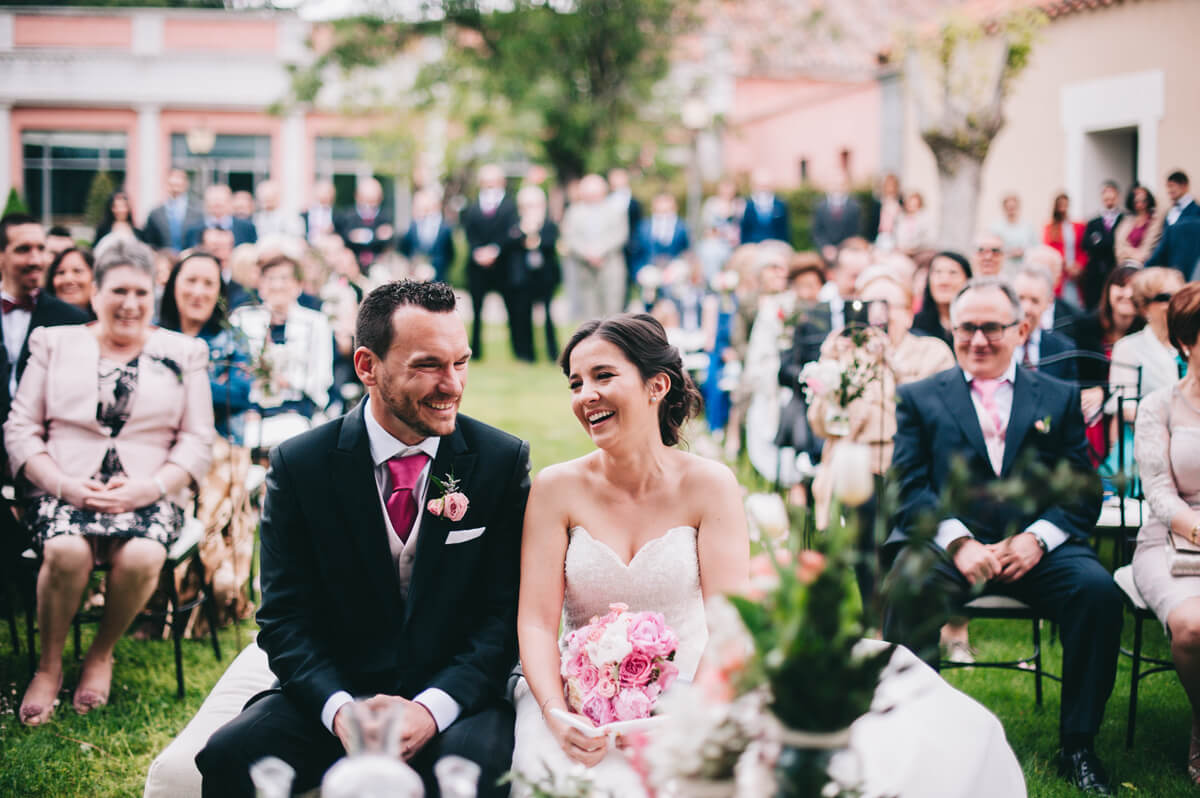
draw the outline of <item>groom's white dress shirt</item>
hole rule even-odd
[[[417,540],[430,481],[429,476],[440,442],[438,437],[427,438],[414,447],[404,444],[385,430],[373,416],[370,398],[364,400],[363,416],[366,428],[382,515],[387,530],[389,546],[398,571],[402,596],[407,596],[417,549]],[[386,462],[395,457],[420,453],[427,454],[429,460],[417,479],[414,490],[417,500],[417,514],[413,522],[413,527],[406,541],[402,541],[393,529],[386,507],[386,500],[391,491],[391,479]],[[428,688],[412,699],[430,711],[440,733],[453,723],[461,712],[461,706],[448,694],[437,688]],[[334,718],[339,708],[355,699],[347,691],[339,691],[328,697],[321,714],[321,722],[332,732]]]
[[[995,409],[1000,419],[1002,429],[1007,430],[1012,411],[1017,362],[1015,358],[1001,377],[1001,384],[997,388],[993,398]],[[1069,535],[1054,524],[1044,519],[1039,519],[1024,530],[1032,533],[1046,544],[1047,552],[1056,548],[1068,539]],[[947,549],[952,542],[962,537],[974,537],[964,523],[955,517],[939,522],[934,541],[943,549]],[[981,397],[972,389],[970,395],[977,414],[981,430],[989,430],[993,425],[989,410],[984,408]],[[1006,440],[991,438],[985,434],[985,442],[991,440],[991,446],[998,446],[998,451],[994,452],[989,449],[989,454],[996,463],[1003,463]],[[964,370],[963,374],[969,386],[975,377]]]

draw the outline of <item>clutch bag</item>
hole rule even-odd
[[[1186,539],[1168,531],[1167,534],[1171,545],[1168,551],[1168,559],[1171,576],[1200,576],[1200,548]]]

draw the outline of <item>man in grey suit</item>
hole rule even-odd
[[[187,173],[181,169],[175,168],[170,171],[166,182],[167,198],[163,203],[151,211],[146,222],[144,233],[146,243],[157,249],[169,248],[177,252],[183,250],[185,236],[188,230],[203,223],[203,215],[200,206],[191,200],[188,194],[189,180]]]

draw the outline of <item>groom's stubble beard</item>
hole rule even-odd
[[[380,398],[391,415],[414,432],[426,438],[443,436],[452,432],[456,422],[457,408],[449,430],[439,431],[423,421],[420,416],[421,408],[420,401],[404,393],[396,393],[390,390],[388,382],[384,380],[378,384]],[[460,401],[462,397],[457,397],[454,401]]]

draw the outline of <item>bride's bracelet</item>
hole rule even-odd
[[[545,711],[546,707],[550,702],[554,700],[553,695],[541,703],[540,707],[540,711],[544,719],[545,716]]]

